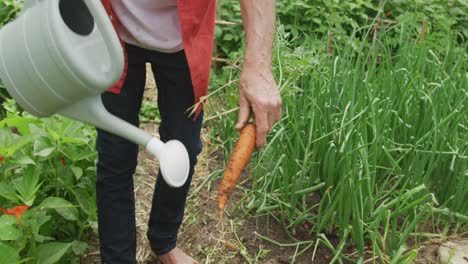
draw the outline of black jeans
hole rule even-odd
[[[166,253],[176,246],[177,234],[183,218],[186,199],[197,159],[197,155],[201,152],[202,144],[200,137],[203,113],[195,120],[186,111],[194,102],[194,96],[190,74],[184,51],[168,54],[143,49],[131,45],[127,45],[129,63],[126,81],[119,95],[108,92],[104,93],[102,97],[105,107],[113,114],[137,126],[139,125],[139,116],[145,84],[146,71],[145,62],[151,63],[158,89],[158,106],[161,117],[159,132],[160,136],[163,141],[178,139],[186,146],[190,157],[190,172],[188,180],[182,188],[170,188],[162,178],[160,171],[154,191],[147,236],[154,252],[159,255]],[[136,263],[136,244],[135,203],[133,177],[137,164],[137,159],[139,147],[135,144],[112,134],[98,129],[98,134],[96,147],[98,152],[97,175],[97,200],[98,218],[101,258],[103,263],[112,264],[124,264]]]

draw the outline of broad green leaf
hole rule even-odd
[[[18,223],[17,222],[16,218],[12,215],[2,215],[0,218],[0,228],[7,226],[13,225]]]
[[[57,175],[59,175],[60,179],[60,181],[63,185],[63,187],[72,186],[73,186],[76,181],[76,179],[72,170],[71,168],[72,167],[59,165],[57,171]]]
[[[72,249],[75,255],[80,255],[84,253],[88,248],[88,244],[87,243],[76,240],[72,242]]]
[[[34,216],[30,217],[26,217],[25,222],[28,220],[28,224],[32,234],[33,234],[36,241],[41,243],[46,241],[53,240],[55,240],[48,237],[40,235],[39,233],[42,226],[49,221],[52,217],[49,215],[47,215],[47,213],[48,212],[39,210],[34,212]],[[27,216],[29,215],[24,215]]]
[[[58,149],[58,150],[62,155],[71,160],[74,161],[74,157],[76,156],[78,151],[77,150],[75,146],[68,144],[61,144]]]
[[[17,179],[16,184],[16,189],[18,193],[17,197],[25,204],[30,206],[33,204],[40,187],[43,184],[39,182],[39,177],[40,169],[37,167],[30,166],[23,172],[23,176]]]
[[[223,40],[228,41],[232,40],[234,38],[232,34],[226,34],[223,39]]]
[[[26,135],[30,133],[29,125],[34,123],[39,125],[40,121],[39,119],[20,117],[10,117],[0,121],[0,127],[4,127],[6,125],[9,127],[16,127],[18,130],[22,135]]]
[[[80,145],[88,144],[89,140],[83,132],[84,125],[82,123],[72,120],[68,118],[61,117],[59,118],[52,118],[44,119],[44,122],[46,125],[47,130],[51,135],[55,141],[61,140],[64,143],[68,143]]]
[[[36,165],[35,161],[28,156],[23,154],[24,155],[22,155],[18,158],[14,160],[15,165],[16,164],[23,165]]]
[[[10,128],[6,127],[0,127],[0,149],[5,149],[4,152],[13,139],[13,133],[12,133]],[[1,153],[4,154],[5,156],[5,153]]]
[[[71,168],[76,179],[78,180],[82,177],[83,173],[83,171],[80,167],[76,167],[72,166]]]
[[[34,236],[36,242],[41,243],[43,243],[49,241],[54,241],[55,239],[51,237],[45,236],[38,234]]]
[[[46,214],[46,212],[44,212],[39,214],[38,213],[36,220],[36,221],[38,228],[39,228],[46,223],[52,218],[51,216]]]
[[[77,208],[72,204],[68,201],[62,198],[56,197],[48,197],[38,206],[41,208],[54,209],[55,211],[66,219],[69,220],[77,220],[78,218],[78,213],[79,215]]]
[[[16,192],[13,186],[7,184],[2,182],[0,182],[0,195],[8,200],[18,203],[18,200],[16,196]]]
[[[55,147],[49,138],[45,137],[41,137],[37,139],[34,144],[34,155],[43,157],[47,157],[51,155],[55,149]]]
[[[83,151],[77,155],[75,161],[88,160],[95,160],[93,159],[96,155],[96,152],[93,150],[89,150],[87,151]]]
[[[88,221],[88,225],[92,228],[93,232],[97,234],[98,230],[98,222],[96,221],[90,221],[92,220]]]
[[[76,144],[62,144],[59,149],[59,152],[65,156],[73,162],[78,162],[84,160],[88,160],[94,162],[96,153],[93,147],[81,147],[77,148]]]
[[[86,213],[88,216],[90,213],[90,202],[91,198],[88,192],[83,189],[79,188],[70,188],[84,213]]]
[[[33,135],[37,138],[42,137],[46,137],[48,135],[44,128],[38,125],[34,124],[30,124],[29,128],[31,135]]]
[[[16,226],[18,222],[17,221],[15,217],[11,215],[4,215],[0,217],[0,240],[4,241],[11,240],[16,240],[21,236],[21,232]]]
[[[19,255],[17,251],[13,248],[7,245],[0,242],[0,263],[11,263],[13,264],[18,262],[19,260]]]
[[[63,121],[64,126],[65,124],[63,131],[63,135],[74,135],[71,137],[75,138],[75,136],[81,136],[83,135],[82,131],[84,127],[83,123],[79,122],[76,121],[68,118],[64,118]]]
[[[68,137],[64,137],[63,139],[62,137],[62,142],[67,143],[69,143],[79,145],[84,145],[89,144],[89,140],[87,138],[83,137],[76,138]]]
[[[64,255],[67,252],[71,245],[71,243],[51,242],[43,244],[42,244],[38,246],[37,251],[38,256],[39,264],[50,264],[57,263]]]
[[[0,152],[3,156],[8,157],[12,156],[15,152],[21,149],[32,141],[33,137],[30,135],[23,136],[19,136],[13,133],[12,132],[10,128],[0,128]]]
[[[34,152],[34,155],[43,157],[47,157],[51,155],[53,152],[55,148],[53,147],[47,147],[49,148],[44,148]]]
[[[54,141],[59,141],[60,139],[60,135],[53,130],[48,128],[50,127],[46,126],[46,129],[47,131],[50,135]]]

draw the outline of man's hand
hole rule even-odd
[[[239,107],[240,107],[236,129],[239,130],[245,126],[250,116],[252,110],[255,118],[256,130],[257,130],[256,141],[257,148],[261,148],[265,144],[267,134],[272,128],[276,122],[280,120],[281,116],[282,102],[277,85],[272,75],[271,68],[245,65],[242,72],[239,85]]]
[[[252,110],[255,118],[255,122],[257,130],[256,141],[257,148],[261,148],[265,143],[267,134],[281,117],[281,98],[275,81],[272,74],[272,51],[275,28],[276,10],[276,0],[240,0],[243,21],[246,39],[246,49],[244,63],[239,86],[239,101],[240,109],[236,129],[240,130],[244,127],[248,120]]]

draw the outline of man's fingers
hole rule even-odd
[[[282,103],[280,98],[276,98],[272,100],[269,103],[266,107],[268,110],[268,118],[269,132],[281,118]]]
[[[274,113],[269,113],[268,118],[269,130],[270,132],[276,123],[276,118]]]
[[[282,108],[282,101],[280,97],[276,103],[275,102],[274,108],[272,112],[273,125],[272,125],[273,127],[275,123],[281,120]]]
[[[238,121],[235,127],[236,130],[241,130],[246,124],[247,123],[250,116],[250,110],[251,112],[250,105],[243,95],[240,95],[239,102],[239,108]]]
[[[281,98],[277,98],[274,100],[261,100],[257,101],[257,103],[253,105],[253,109],[255,116],[255,120],[257,131],[257,138],[256,142],[259,149],[266,143],[266,139],[267,135],[271,130],[276,123],[280,120],[281,116],[281,111],[282,105]]]
[[[266,136],[270,129],[268,117],[268,113],[265,111],[260,110],[255,113],[256,134],[256,145],[258,149],[262,148],[266,141]]]
[[[273,128],[276,123],[280,120],[281,116],[281,103],[279,103],[273,102],[270,108],[270,110],[268,114],[269,120],[269,126],[270,130]]]

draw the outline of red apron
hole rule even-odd
[[[195,98],[194,104],[199,103],[202,97],[207,95],[214,39],[214,28],[215,20],[216,0],[178,0],[178,8],[182,33],[184,51],[186,55],[190,70],[191,78],[193,86]],[[118,94],[125,80],[128,66],[126,52],[124,47],[125,57],[125,65],[124,72],[119,82],[108,90]],[[111,4],[111,0],[101,0],[101,1],[109,15],[115,28],[117,29],[118,21],[112,8]],[[196,111],[195,118],[199,114],[202,108],[202,104],[200,104]]]

